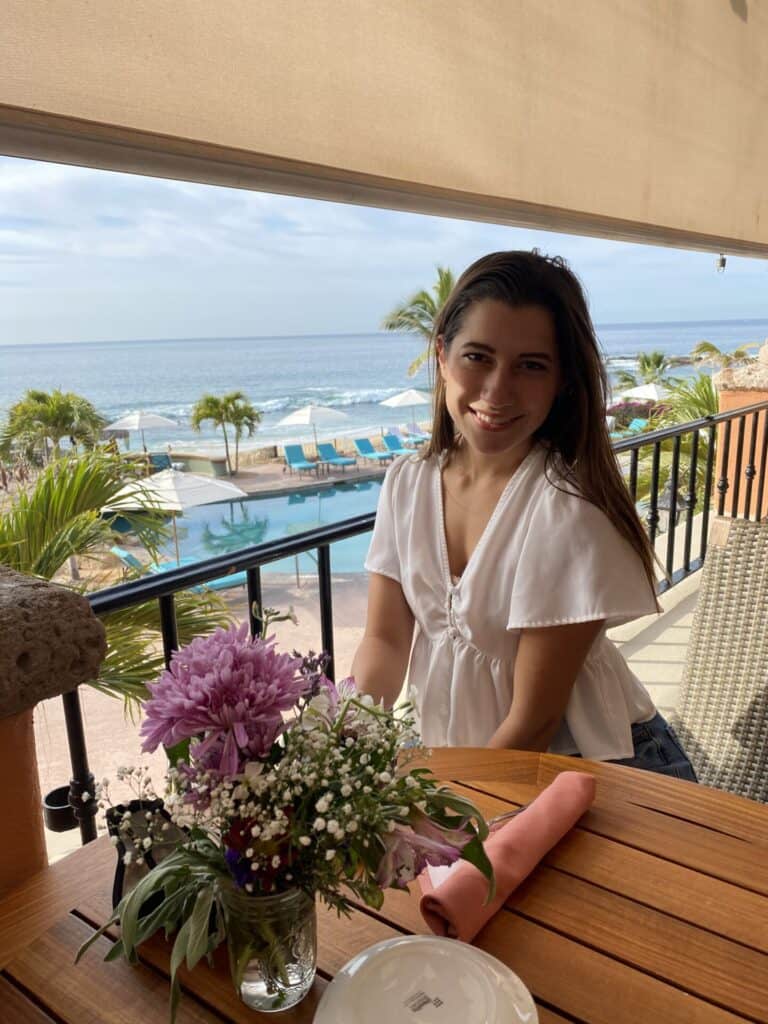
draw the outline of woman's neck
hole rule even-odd
[[[526,446],[517,447],[495,455],[479,452],[460,442],[448,451],[448,465],[452,465],[454,472],[459,472],[468,484],[483,484],[495,481],[507,481],[515,472],[537,442],[532,441]]]

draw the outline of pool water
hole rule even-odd
[[[330,525],[376,509],[381,482],[377,480],[338,484],[329,488],[320,488],[271,496],[254,496],[236,501],[228,501],[189,509],[176,519],[181,557],[201,560],[237,551],[250,546],[284,538],[322,526]],[[333,544],[331,548],[331,567],[334,572],[347,573],[362,572],[371,534],[365,533]],[[262,573],[292,573],[297,570],[294,557],[264,565]],[[297,557],[301,573],[316,573],[316,553],[310,552]],[[174,543],[171,537],[163,547],[163,554],[170,559],[175,558]]]

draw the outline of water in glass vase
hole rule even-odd
[[[316,970],[316,913],[314,899],[301,889],[294,889],[271,896],[253,896],[234,886],[229,886],[222,893],[226,910],[226,925],[231,971],[241,998],[246,1005],[262,1012],[280,1011],[296,1005],[307,993],[312,984]]]

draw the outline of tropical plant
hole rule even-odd
[[[63,457],[44,468],[28,491],[18,493],[12,505],[0,513],[0,563],[19,572],[51,580],[72,557],[96,556],[115,541],[114,523],[118,515],[125,520],[152,557],[157,557],[159,544],[167,532],[162,515],[137,493],[133,502],[139,511],[102,512],[131,476],[131,465],[102,453],[90,452],[77,458]],[[109,648],[99,678],[91,684],[106,693],[124,699],[129,708],[146,696],[145,681],[154,677],[162,667],[158,602],[150,602],[104,616]],[[207,591],[201,594],[180,591],[175,603],[179,643],[186,643],[194,636],[231,621],[220,599]]]
[[[242,391],[237,390],[221,396],[205,394],[193,406],[190,423],[194,430],[199,431],[203,422],[210,420],[214,426],[222,429],[224,439],[227,470],[230,476],[234,473],[230,454],[228,426],[232,426],[235,432],[236,456],[237,462],[239,443],[243,433],[246,429],[251,437],[261,419],[261,414],[248,400]]]
[[[245,433],[249,437],[253,436],[262,418],[262,413],[249,401],[244,396],[232,401],[229,413],[229,420],[233,426],[235,438],[235,451],[234,470],[237,474],[239,467],[239,447],[241,439]]]
[[[23,398],[12,405],[9,411],[7,420],[0,433],[0,451],[7,456],[14,441],[28,454],[41,449],[48,462],[48,439],[52,445],[51,457],[56,458],[61,454],[60,443],[63,438],[68,437],[73,447],[80,443],[93,446],[96,442],[100,431],[107,422],[87,399],[75,393],[55,389],[51,392],[28,388]]]
[[[760,346],[756,343],[745,343],[730,352],[723,351],[711,342],[702,339],[691,351],[691,356],[697,360],[715,365],[722,369],[735,367],[750,362],[755,357],[750,355],[749,350]]]
[[[661,351],[646,352],[637,354],[637,369],[636,374],[626,370],[617,371],[617,383],[619,387],[625,390],[639,385],[655,383],[668,383],[672,380],[666,375],[671,365],[669,358]]]
[[[681,380],[670,389],[664,400],[664,411],[661,417],[661,423],[667,425],[690,422],[697,419],[718,414],[718,399],[711,375],[704,373],[700,373],[692,377]]]
[[[417,334],[425,340],[426,346],[422,352],[408,367],[408,376],[414,376],[431,354],[434,323],[439,311],[446,301],[455,284],[455,279],[451,270],[437,265],[437,280],[430,291],[422,290],[413,295],[410,299],[393,309],[383,320],[382,326],[385,330]]]

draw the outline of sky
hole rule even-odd
[[[768,318],[768,261],[729,256],[725,273],[715,273],[716,255],[326,202],[33,161],[0,157],[0,345],[161,338],[233,337],[374,332],[391,308],[434,281],[437,263],[459,272],[482,254],[501,249],[532,248],[565,257],[585,285],[595,323],[613,323]]]

